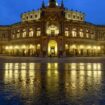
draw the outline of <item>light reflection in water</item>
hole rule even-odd
[[[88,86],[91,85],[94,87],[97,85],[95,84],[100,84],[101,80],[102,73],[101,68],[102,70],[101,66],[102,67],[101,63],[85,63],[87,64],[83,63],[74,63],[76,64],[72,63],[66,63],[65,66],[65,81],[66,93],[69,94],[73,95],[82,94],[84,93],[84,89],[86,88],[86,83]]]
[[[50,91],[57,91],[58,87],[59,77],[58,67],[58,63],[48,63],[47,66],[47,78],[46,76],[47,80],[47,86],[46,86],[48,90],[48,91],[52,92]]]
[[[31,96],[35,94],[41,94],[40,92],[42,88],[42,84],[44,84],[48,92],[54,94],[52,93],[57,92],[59,91],[59,87],[64,87],[65,93],[66,95],[70,95],[74,96],[79,94],[80,95],[84,94],[84,89],[85,91],[86,86],[92,86],[93,88],[96,87],[96,84],[100,84],[102,76],[102,67],[101,63],[64,63],[66,64],[50,63],[44,64],[44,68],[42,64],[38,63],[5,63],[5,72],[4,79],[5,83],[9,83],[14,85],[19,89],[20,89],[21,93],[22,94],[27,96],[27,93]],[[61,81],[64,81],[64,83],[60,84]],[[44,78],[41,77],[44,77],[45,81],[41,80]],[[45,73],[40,73],[43,72]],[[62,68],[61,66],[62,64]],[[42,83],[43,81],[44,83]],[[21,88],[19,88],[20,86]],[[62,86],[63,85],[65,86]]]
[[[5,72],[4,79],[5,83],[11,83],[11,84],[16,86],[17,88],[20,87],[22,88],[19,88],[22,94],[27,94],[25,93],[29,92],[31,96],[32,93],[34,93],[34,88],[38,91],[35,91],[37,94],[39,90],[39,87],[36,85],[40,83],[39,80],[40,82],[40,71],[39,73],[40,68],[40,64],[38,63],[26,63],[28,64],[24,63],[5,63]]]

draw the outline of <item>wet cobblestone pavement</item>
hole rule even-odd
[[[84,62],[80,62],[60,63],[34,63],[36,62],[28,63],[30,62],[23,63],[19,63],[18,61],[14,63],[12,62],[6,62],[0,63],[0,105],[105,105],[105,63],[103,62],[95,62],[95,59],[94,62],[90,63],[85,61],[85,64]]]

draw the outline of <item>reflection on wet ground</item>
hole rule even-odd
[[[104,67],[105,67],[104,63],[1,63],[0,66],[0,105],[105,105],[105,72]]]

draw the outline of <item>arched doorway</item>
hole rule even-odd
[[[58,46],[56,41],[54,40],[50,40],[48,44],[48,56],[53,56],[53,57],[58,55]]]

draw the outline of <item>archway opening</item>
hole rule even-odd
[[[58,49],[57,42],[54,40],[50,40],[48,44],[48,56],[52,56],[53,57],[58,55]]]

